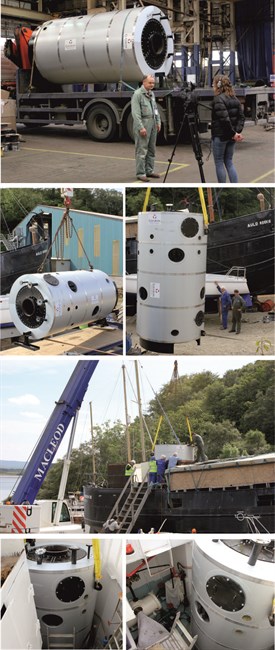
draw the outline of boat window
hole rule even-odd
[[[63,502],[61,512],[60,518],[60,522],[64,523],[66,522],[70,522],[71,520],[70,515],[67,504]],[[54,520],[55,513],[56,507],[56,502],[53,502],[52,505],[52,523]]]
[[[178,508],[182,507],[182,499],[178,498],[171,497],[172,505],[173,508]]]
[[[237,611],[243,608],[245,604],[245,595],[241,586],[230,578],[226,576],[217,575],[219,576],[213,576],[206,582],[206,590],[211,600],[219,607],[227,611]]]

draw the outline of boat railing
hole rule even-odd
[[[119,512],[121,508],[121,504],[123,503],[123,498],[128,489],[131,487],[133,480],[133,475],[131,475],[125,484],[125,485],[121,493],[109,515],[108,519],[114,518],[113,517],[113,515],[117,517]]]
[[[235,276],[243,278],[246,278],[246,268],[242,266],[234,266],[230,268],[225,275],[228,276]]]

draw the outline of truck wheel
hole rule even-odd
[[[88,133],[92,140],[97,141],[106,142],[114,140],[117,132],[117,125],[116,121],[115,116],[112,110],[108,105],[102,104],[97,104],[91,108],[87,116],[86,121],[86,126]]]
[[[133,120],[131,112],[129,112],[129,113],[126,120],[126,130],[127,134],[131,141],[134,141],[135,138],[134,137]]]

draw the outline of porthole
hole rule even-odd
[[[245,595],[241,585],[224,575],[217,575],[210,578],[206,584],[206,589],[209,597],[218,607],[227,611],[239,611],[245,606]]]
[[[197,221],[197,220],[192,217],[188,217],[182,222],[181,227],[181,231],[184,236],[190,238],[192,238],[196,236],[199,230],[199,225]]]
[[[146,300],[147,296],[148,298],[148,293],[146,289],[144,287],[140,287],[139,291],[139,295],[142,300]]]
[[[77,292],[77,288],[76,284],[72,281],[68,281],[68,285],[71,290],[71,291],[76,292]]]
[[[85,590],[85,585],[84,581],[80,578],[76,576],[71,576],[59,582],[56,588],[56,594],[57,598],[63,602],[73,602],[77,600],[81,597]]]
[[[196,316],[195,318],[195,322],[197,326],[201,326],[204,320],[204,313],[203,311],[199,311]]]
[[[178,248],[174,248],[169,251],[168,256],[171,261],[176,263],[180,262],[184,259],[185,255],[183,250]]]
[[[196,601],[195,604],[197,612],[199,616],[203,621],[208,622],[210,621],[209,616],[207,612],[200,602]]]
[[[47,614],[42,617],[42,622],[48,626],[52,627],[56,627],[62,624],[63,623],[63,619],[59,616],[52,614]]]

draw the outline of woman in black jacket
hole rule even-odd
[[[238,183],[238,178],[237,173],[233,163],[233,158],[235,143],[244,139],[241,133],[243,128],[245,119],[241,105],[234,92],[229,77],[222,75],[217,75],[213,80],[214,98],[212,108],[212,120],[211,127],[213,147],[213,152],[216,170],[217,179],[219,183],[226,183],[226,169],[231,183]]]

